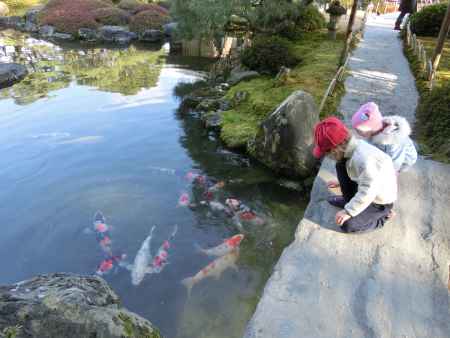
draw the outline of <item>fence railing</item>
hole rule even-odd
[[[405,36],[407,46],[411,49],[413,53],[418,59],[420,63],[420,69],[425,80],[429,81],[429,88],[431,89],[434,83],[433,74],[432,60],[428,55],[421,41],[417,39],[416,33],[412,33],[410,26],[410,22],[408,21],[405,28],[406,33]]]

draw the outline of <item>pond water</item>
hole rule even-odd
[[[203,77],[206,64],[205,60],[169,56],[165,47],[133,46],[123,49],[76,45],[58,45],[4,30],[0,35],[0,62],[15,61],[28,64],[31,74],[24,81],[0,92],[0,217],[2,224],[0,239],[0,284],[12,283],[41,273],[62,272],[95,274],[102,262],[115,255],[112,268],[102,275],[119,295],[127,308],[151,320],[167,338],[225,338],[241,337],[272,268],[283,248],[290,242],[305,205],[304,197],[280,186],[275,176],[245,156],[225,150],[215,135],[204,130],[195,114],[182,116],[176,111],[180,100],[172,93],[179,82],[191,82]],[[130,271],[137,253],[153,227],[151,250],[153,256],[176,225],[178,230],[170,241],[168,264],[149,272],[138,285],[133,285]],[[239,233],[246,235],[238,251],[233,251],[231,260],[218,262],[209,274],[199,277],[190,294],[180,281],[195,274],[215,259],[201,252],[198,248],[210,248]],[[236,198],[246,205],[247,211],[236,214],[221,210],[226,198]],[[98,210],[102,213],[109,230],[94,227],[94,216]],[[207,190],[217,183],[216,190]],[[251,217],[235,217],[244,214]]]

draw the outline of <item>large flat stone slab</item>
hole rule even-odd
[[[450,255],[450,210],[448,200],[450,188],[450,167],[436,162],[421,160],[411,172],[402,174],[400,181],[400,201],[396,206],[397,216],[382,229],[368,234],[354,235],[340,233],[333,219],[336,210],[325,201],[328,193],[325,182],[334,176],[333,164],[330,160],[324,163],[314,184],[311,200],[304,217],[299,226],[295,240],[283,253],[265,289],[261,300],[245,334],[246,338],[313,338],[409,337],[448,338],[450,334],[450,323],[448,286]]]

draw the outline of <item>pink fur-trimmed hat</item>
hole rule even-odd
[[[378,131],[383,128],[382,116],[379,110],[378,105],[373,102],[368,102],[360,107],[358,111],[352,116],[352,127],[359,130],[364,131],[374,131],[374,132]]]

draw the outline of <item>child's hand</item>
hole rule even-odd
[[[327,182],[327,187],[330,188],[339,188],[340,186],[339,182],[335,180],[331,180]]]
[[[351,216],[345,211],[347,210],[340,210],[340,211],[336,213],[335,217],[335,221],[337,225],[342,226],[345,222],[351,218]]]

